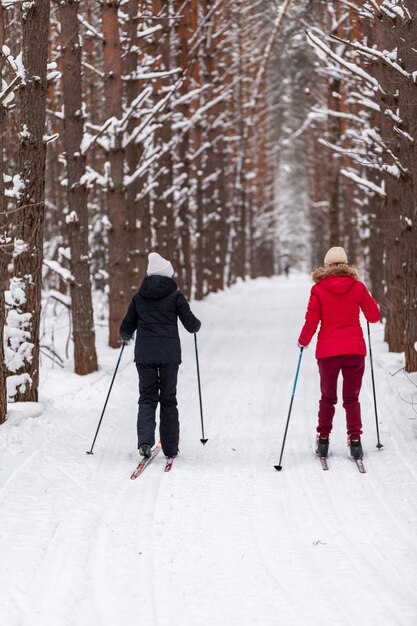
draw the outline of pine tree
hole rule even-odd
[[[17,238],[19,243],[14,252],[14,281],[19,287],[19,298],[13,302],[14,320],[27,334],[24,344],[24,350],[21,354],[22,366],[15,372],[21,376],[15,400],[37,401],[39,380],[39,333],[41,302],[41,291],[43,248],[45,165],[46,156],[45,131],[47,84],[48,31],[50,7],[50,0],[34,0],[30,3],[23,3],[21,9],[22,31],[22,59],[25,75],[19,92],[20,110],[18,168],[21,185],[18,203],[17,224]]]
[[[98,370],[95,344],[95,335],[90,274],[88,233],[87,188],[84,179],[86,158],[82,151],[83,129],[83,113],[81,75],[81,44],[78,29],[78,2],[67,1],[60,2],[61,34],[61,47],[63,58],[64,141],[67,170],[68,212],[66,219],[68,237],[71,255],[70,266],[72,277],[70,285],[71,290],[75,373],[83,375]]]

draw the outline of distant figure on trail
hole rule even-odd
[[[128,341],[136,330],[135,361],[139,377],[139,406],[137,420],[138,450],[141,456],[149,458],[155,442],[155,432],[156,424],[155,413],[159,400],[160,406],[160,439],[163,453],[170,459],[178,455],[179,423],[176,393],[178,369],[181,362],[181,348],[177,323],[178,316],[188,332],[195,333],[200,329],[201,323],[192,313],[188,302],[173,279],[174,271],[172,264],[157,253],[151,252],[148,256],[147,276],[132,300],[126,315],[121,324],[119,333],[123,341]]]
[[[311,276],[316,284],[312,287],[304,325],[298,340],[299,347],[307,347],[321,322],[316,352],[320,377],[321,397],[319,405],[316,453],[323,458],[328,455],[329,441],[337,399],[337,380],[341,370],[343,377],[343,406],[346,412],[348,443],[352,457],[356,459],[362,458],[363,452],[360,438],[362,427],[359,397],[364,370],[364,358],[366,354],[366,347],[359,318],[361,309],[368,321],[374,323],[380,321],[379,307],[364,285],[358,278],[358,271],[349,265],[345,250],[341,247],[331,247],[324,258],[324,267],[317,268]]]
[[[284,269],[285,275],[288,279],[289,276],[290,268],[289,264],[286,264],[285,268]]]

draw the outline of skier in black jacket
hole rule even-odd
[[[201,322],[194,316],[184,295],[178,290],[176,282],[172,278],[174,272],[172,264],[157,253],[152,252],[148,256],[147,276],[132,300],[127,313],[120,326],[120,335],[123,341],[128,341],[136,330],[135,361],[139,377],[139,407],[137,421],[138,447],[140,454],[148,458],[155,443],[155,414],[158,402],[160,403],[160,439],[163,452],[168,457],[174,457],[178,454],[179,426],[176,392],[178,369],[181,362],[181,348],[177,323],[178,316],[186,330],[194,334],[201,328]]]

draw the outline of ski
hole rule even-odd
[[[146,468],[154,459],[160,451],[162,446],[158,445],[152,450],[152,455],[148,458],[143,458],[139,463],[133,473],[131,474],[130,479],[133,480],[137,478]]]
[[[175,458],[169,458],[166,460],[166,464],[164,470],[166,472],[172,471],[171,470],[173,465],[174,459]]]
[[[327,457],[319,456],[321,457],[318,457],[320,461],[322,469],[325,471],[329,470],[329,467]]]
[[[363,462],[363,459],[353,459],[355,462],[357,466],[360,473],[366,473],[366,469]]]

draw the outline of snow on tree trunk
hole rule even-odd
[[[44,140],[46,115],[48,34],[50,4],[49,0],[33,0],[21,4],[23,68],[24,76],[19,96],[20,106],[18,167],[21,184],[18,201],[20,210],[17,214],[17,236],[22,245],[15,247],[14,274],[10,290],[11,298],[9,303],[12,307],[8,317],[8,340],[9,360],[12,364],[14,376],[9,377],[9,389],[15,401],[37,401],[39,380],[39,325],[40,321],[43,248],[45,165],[46,145]]]
[[[65,154],[67,169],[68,214],[66,220],[71,255],[70,266],[71,273],[74,279],[70,283],[72,310],[74,353],[74,369],[77,374],[84,375],[96,371],[98,367],[95,343],[95,335],[90,273],[88,232],[87,187],[80,181],[85,173],[86,158],[81,151],[83,135],[83,113],[81,77],[81,48],[78,27],[78,3],[67,0],[60,3],[61,37],[61,46],[63,58],[64,139]]]

